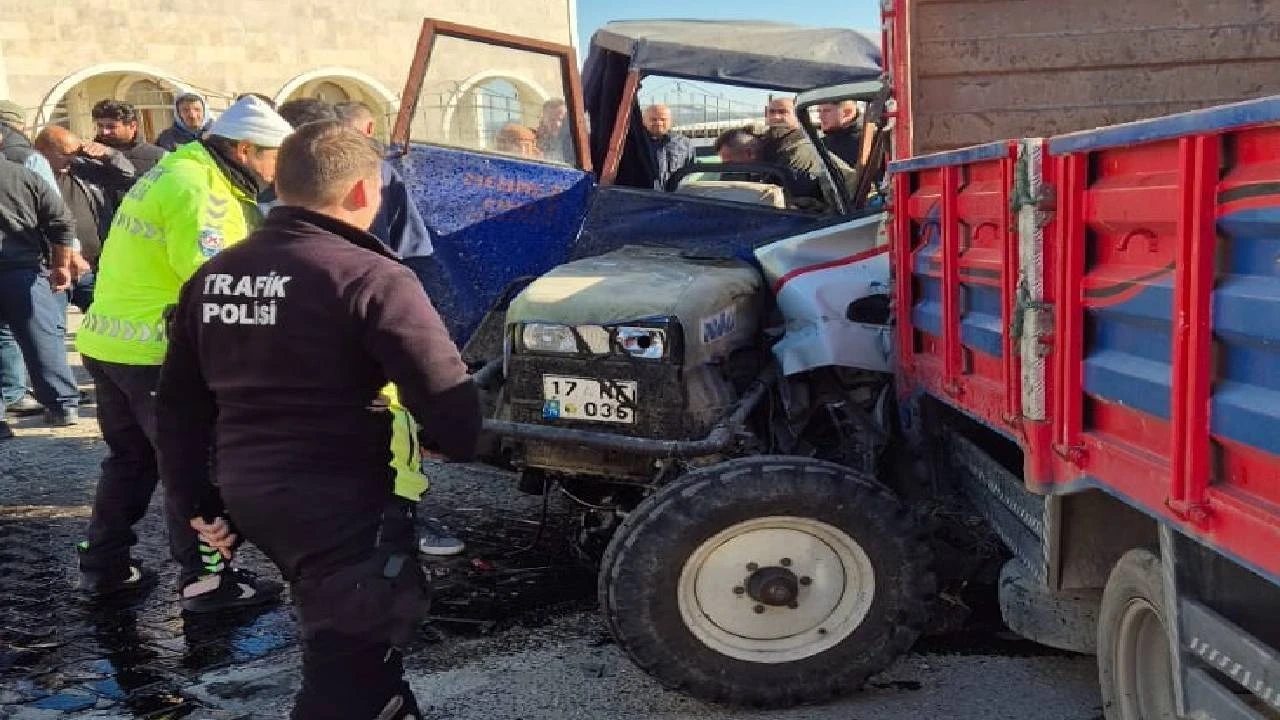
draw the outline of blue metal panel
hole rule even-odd
[[[1145,288],[1134,297],[1116,305],[1086,308],[1086,349],[1084,383],[1086,392],[1104,401],[1143,411],[1162,418],[1169,418],[1172,389],[1172,321],[1173,296],[1172,279],[1165,279]]]
[[[1007,141],[1001,141],[981,145],[914,157],[908,159],[891,162],[888,167],[890,173],[909,172],[955,165],[960,165],[1008,157],[1011,152]]]
[[[1280,121],[1280,96],[1253,100],[1102,128],[1057,136],[1049,141],[1050,154],[1058,155],[1172,139],[1188,135]]]
[[[961,283],[961,292],[966,301],[962,305],[964,309],[961,321],[961,341],[965,346],[995,357],[1001,357],[1003,353],[1002,341],[1001,298],[999,288],[984,285]]]
[[[411,195],[433,233],[436,254],[428,258],[415,258],[405,261],[420,278],[457,343],[464,344],[497,297],[510,282],[522,276],[537,276],[568,260],[590,199],[593,183],[589,175],[574,169],[454,149],[414,144],[407,155],[395,161],[405,177]]]
[[[1092,354],[1085,364],[1085,388],[1088,393],[1104,401],[1145,412],[1167,420],[1170,416],[1171,384],[1171,366],[1123,353],[1112,351],[1100,351]]]
[[[1235,212],[1220,219],[1219,227],[1224,246],[1224,276],[1216,288],[1212,305],[1214,330],[1218,347],[1217,380],[1211,402],[1211,429],[1217,435],[1280,455],[1280,206]]]
[[[941,339],[943,334],[941,284],[940,279],[929,277],[918,277],[921,298],[912,310],[912,322],[914,326]]]
[[[733,256],[752,264],[758,264],[753,250],[767,243],[848,220],[840,217],[782,210],[771,207],[654,190],[609,186],[596,189],[588,214],[572,252],[574,258],[594,256],[628,245],[645,245],[684,249],[705,256]]]

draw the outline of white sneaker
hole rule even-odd
[[[451,556],[463,553],[467,547],[462,540],[428,528],[421,536],[419,542],[419,549],[421,553],[433,556]]]

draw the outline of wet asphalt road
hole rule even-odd
[[[454,720],[631,719],[791,718],[798,720],[1041,718],[1056,720],[1093,720],[1101,718],[1093,659],[1061,655],[1015,639],[989,624],[970,625],[967,633],[927,639],[912,654],[857,695],[834,705],[758,714],[711,706],[662,690],[632,666],[610,642],[594,611],[594,579],[568,552],[562,503],[549,503],[547,528],[540,532],[542,499],[518,494],[507,476],[466,468],[450,468],[436,473],[427,513],[466,538],[471,546],[463,557],[430,561],[436,589],[433,623],[423,629],[406,666],[428,717]],[[195,720],[284,717],[297,683],[297,650],[292,616],[286,607],[212,618],[183,618],[174,604],[174,581],[156,512],[139,526],[139,557],[163,571],[160,584],[145,597],[109,606],[88,606],[73,596],[74,545],[85,522],[102,452],[90,406],[80,427],[52,431],[26,419],[17,424],[19,438],[0,444],[0,719],[61,718],[188,718]],[[239,561],[265,574],[274,573],[261,556],[249,550]]]

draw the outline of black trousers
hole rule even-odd
[[[94,380],[97,402],[97,420],[109,453],[104,460],[85,541],[80,546],[79,559],[82,572],[111,580],[128,574],[131,549],[138,539],[132,527],[146,514],[159,478],[155,448],[156,424],[154,391],[159,377],[160,366],[135,366],[104,362],[84,356],[84,365]],[[183,585],[190,583],[206,572],[200,556],[198,538],[187,519],[166,504],[166,519],[171,556],[181,567]]]
[[[401,703],[401,711],[390,714],[389,718],[420,717],[412,693],[403,679],[402,655],[396,646],[426,617],[426,582],[416,558],[410,526],[404,563],[395,582],[382,577],[387,558],[382,508],[377,504],[341,502],[323,492],[324,483],[302,477],[291,480],[256,483],[241,477],[235,486],[220,488],[228,515],[238,531],[271,559],[289,582],[302,637],[303,682],[291,720],[374,720],[392,702]]]

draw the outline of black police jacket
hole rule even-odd
[[[218,514],[218,499],[205,473],[212,449],[216,483],[225,492],[298,495],[299,487],[317,502],[373,507],[389,498],[391,415],[381,401],[381,389],[390,381],[397,385],[401,402],[417,419],[434,448],[453,461],[474,456],[481,420],[478,394],[453,342],[418,280],[374,236],[332,218],[300,208],[284,206],[273,209],[262,227],[242,242],[214,256],[184,286],[171,318],[168,350],[157,391],[158,454],[167,492],[189,516]]]

